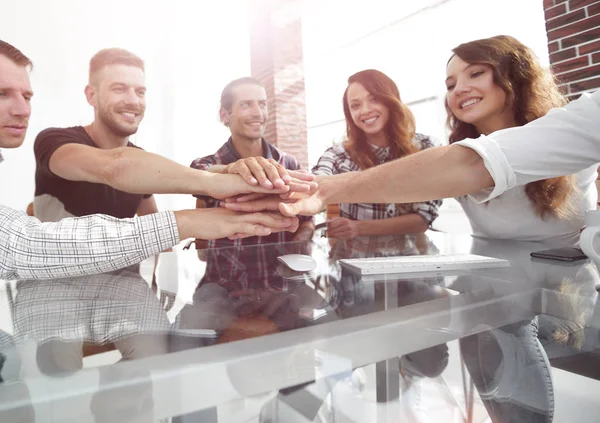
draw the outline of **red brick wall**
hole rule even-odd
[[[308,162],[306,110],[301,17],[302,0],[251,0],[250,7],[251,74],[265,85],[269,102],[269,118],[265,133],[265,138],[282,150],[294,155],[305,168]]]
[[[571,99],[578,97],[580,93],[600,88],[600,0],[543,0],[545,15],[551,66],[553,71],[559,80],[564,91]]]

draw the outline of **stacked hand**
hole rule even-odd
[[[291,217],[301,215],[310,216],[314,215],[323,210],[327,203],[323,197],[321,190],[317,187],[308,192],[300,192],[277,194],[253,194],[238,196],[226,199],[222,206],[233,211],[249,212],[272,211],[278,212],[285,216]]]
[[[235,212],[221,208],[187,210],[175,212],[179,230],[180,240],[191,237],[210,240],[228,237],[232,239],[237,239],[252,236],[264,236],[283,231],[295,232],[298,227],[298,219],[283,216],[277,213],[266,212],[258,213],[247,213]]]
[[[229,210],[243,212],[257,212],[268,211],[277,212],[290,217],[300,215],[313,215],[324,209],[325,203],[314,175],[301,171],[289,171],[272,159],[265,159],[261,157],[242,159],[224,168],[230,175],[237,174],[242,177],[244,182],[251,188],[245,191],[241,189],[229,190],[228,195],[224,192],[214,198],[224,199],[222,205]]]
[[[299,225],[296,215],[298,212],[285,208],[301,198],[310,198],[318,189],[315,176],[306,172],[288,170],[274,160],[260,157],[255,157],[239,160],[209,175],[213,180],[207,193],[214,198],[226,201],[231,207],[216,209],[207,209],[185,212],[178,212],[177,219],[185,224],[193,222],[193,227],[185,226],[180,230],[182,239],[191,236],[204,239],[215,239],[225,237],[237,239],[253,236],[263,236],[282,231],[296,232]],[[298,235],[300,240],[304,238],[304,232],[310,233],[304,230]],[[286,203],[280,210],[278,202]]]

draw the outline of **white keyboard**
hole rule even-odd
[[[510,265],[509,261],[490,257],[468,254],[451,254],[449,255],[440,255],[432,256],[422,255],[370,258],[348,259],[339,259],[340,264],[352,271],[364,275],[407,273],[432,272],[447,270],[467,270],[480,268],[501,267],[505,267]]]

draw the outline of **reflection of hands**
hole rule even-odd
[[[314,234],[315,229],[314,225],[311,221],[307,221],[302,224],[294,234],[291,241],[310,241]]]
[[[353,220],[341,217],[337,217],[332,219],[327,222],[327,236],[331,238],[348,239],[354,239],[359,235],[358,222]]]
[[[248,185],[259,185],[267,189],[278,188],[282,188],[287,184],[290,188],[290,192],[307,192],[317,185],[311,182],[315,180],[315,176],[306,172],[289,170],[282,165],[278,163],[273,159],[267,159],[263,157],[249,157],[251,158],[241,159],[233,163],[226,166],[225,172],[232,174],[239,174]]]
[[[239,316],[245,316],[251,315],[259,313],[267,317],[272,317],[278,310],[283,309],[289,312],[297,313],[300,309],[299,302],[297,296],[285,292],[281,293],[277,293],[264,289],[259,290],[251,289],[253,290],[234,291],[229,295]]]
[[[202,209],[179,211],[175,212],[179,233],[181,239],[192,237],[204,239],[216,239],[230,237],[237,239],[252,236],[266,236],[275,232],[288,231],[295,232],[298,227],[298,218],[288,218],[276,213],[240,213],[220,208],[211,208],[209,209]]]

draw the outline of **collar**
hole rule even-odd
[[[273,159],[279,162],[279,153],[275,147],[270,144],[263,138],[261,138],[262,146],[262,153],[263,151],[262,157],[269,159]],[[242,158],[236,150],[231,137],[230,137],[225,145],[229,150],[232,156],[237,160]]]
[[[390,146],[386,147],[382,147],[369,143],[375,156],[376,157],[380,160],[384,160],[387,159],[390,153],[391,148]]]

